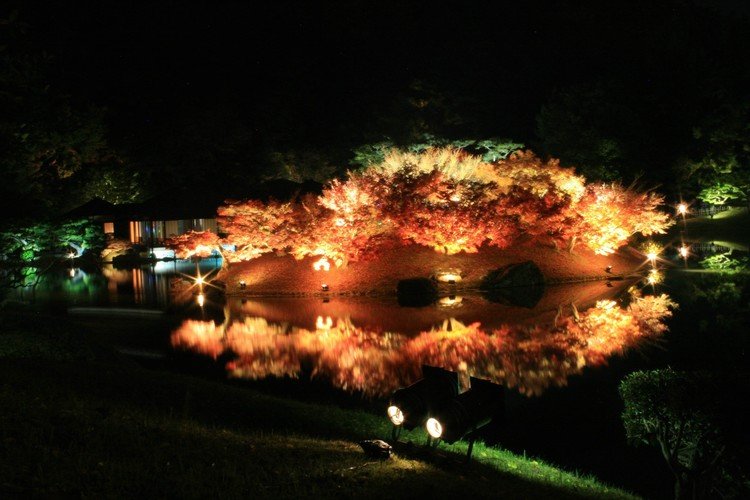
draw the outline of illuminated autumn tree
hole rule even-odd
[[[295,205],[291,202],[280,202],[272,200],[266,203],[258,200],[230,201],[217,210],[217,222],[222,233],[226,234],[226,242],[235,246],[234,252],[227,252],[227,258],[232,262],[251,260],[265,253],[276,251],[282,251],[289,246],[289,232],[298,220],[295,213]]]
[[[654,234],[663,234],[670,225],[669,215],[657,209],[663,202],[663,197],[653,192],[637,192],[631,188],[624,188],[618,184],[594,184],[587,186],[586,194],[574,209],[581,217],[572,233],[573,240],[578,239],[597,254],[609,255],[625,244],[631,236],[637,233],[647,236]]]
[[[663,199],[652,192],[640,193],[617,185],[597,184],[589,186],[571,169],[560,167],[556,160],[543,161],[530,151],[517,151],[493,163],[458,149],[429,148],[419,152],[394,150],[384,155],[383,160],[343,179],[330,181],[320,197],[310,195],[284,202],[251,200],[228,202],[218,209],[217,220],[224,239],[219,242],[205,242],[195,235],[176,240],[180,255],[200,255],[207,245],[222,243],[235,246],[236,251],[224,253],[230,262],[250,260],[270,252],[289,254],[298,259],[323,255],[338,266],[374,255],[386,245],[398,242],[424,245],[444,254],[475,253],[485,244],[506,248],[520,240],[554,245],[567,244],[570,250],[580,242],[598,254],[611,254],[637,232],[646,235],[663,232],[669,224],[667,215],[657,210]]]
[[[189,259],[193,257],[207,258],[216,252],[222,254],[222,249],[219,236],[212,232],[208,231],[190,231],[184,234],[170,238],[165,241],[165,245],[169,248],[173,249],[177,258],[182,259]]]

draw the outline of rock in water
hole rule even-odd
[[[488,300],[505,304],[533,308],[543,295],[544,291],[544,277],[538,266],[532,260],[517,264],[513,264],[491,271],[483,278],[480,287],[484,295]]]
[[[392,451],[392,446],[382,440],[365,440],[358,443],[363,449],[366,455],[376,458],[386,459],[390,458]]]

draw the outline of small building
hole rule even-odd
[[[65,214],[65,218],[71,219],[86,218],[101,222],[104,233],[110,237],[127,240],[135,244],[141,244],[151,248],[162,245],[167,238],[180,235],[192,230],[197,231],[209,230],[213,232],[218,232],[215,213],[219,202],[192,203],[188,207],[171,201],[153,199],[142,203],[114,205],[103,200],[95,198]]]

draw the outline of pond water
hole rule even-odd
[[[622,407],[617,388],[623,376],[637,369],[663,367],[707,367],[739,362],[736,341],[730,334],[706,336],[721,315],[722,300],[744,300],[745,283],[722,277],[677,269],[667,272],[666,281],[655,287],[642,280],[595,282],[548,287],[541,293],[516,292],[489,300],[479,295],[451,295],[423,308],[400,307],[395,298],[334,297],[326,298],[226,298],[209,284],[198,285],[189,276],[210,276],[219,263],[211,260],[198,266],[189,262],[164,263],[131,269],[59,269],[45,276],[35,290],[18,290],[15,297],[55,309],[82,306],[102,306],[167,310],[172,323],[144,343],[143,336],[133,335],[133,344],[119,338],[120,346],[134,350],[152,349],[176,361],[180,369],[210,365],[231,379],[260,384],[273,380],[292,385],[326,387],[328,391],[350,398],[348,404],[372,405],[372,401],[384,401],[393,390],[420,379],[422,364],[458,371],[463,388],[468,388],[470,376],[488,379],[505,387],[505,419],[489,428],[486,439],[509,449],[544,458],[563,467],[592,473],[603,480],[648,496],[670,496],[671,478],[655,449],[628,447],[620,418]]]

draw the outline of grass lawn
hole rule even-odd
[[[747,251],[750,244],[750,215],[746,208],[737,208],[716,214],[713,218],[701,217],[688,218],[685,226],[680,222],[674,225],[670,230],[670,234],[677,235],[684,231],[692,239],[703,241],[713,241],[720,245],[739,250]]]
[[[268,396],[252,390],[172,373],[145,369],[101,346],[84,341],[82,335],[62,319],[0,313],[0,496],[84,496],[271,497],[330,496],[401,497],[431,496],[531,498],[560,498],[577,497],[624,498],[632,495],[586,478],[497,449],[476,445],[471,466],[460,463],[466,443],[429,452],[421,446],[425,438],[421,432],[401,436],[419,444],[397,446],[394,459],[382,461],[366,457],[356,443],[360,439],[386,438],[390,430],[383,415]]]

